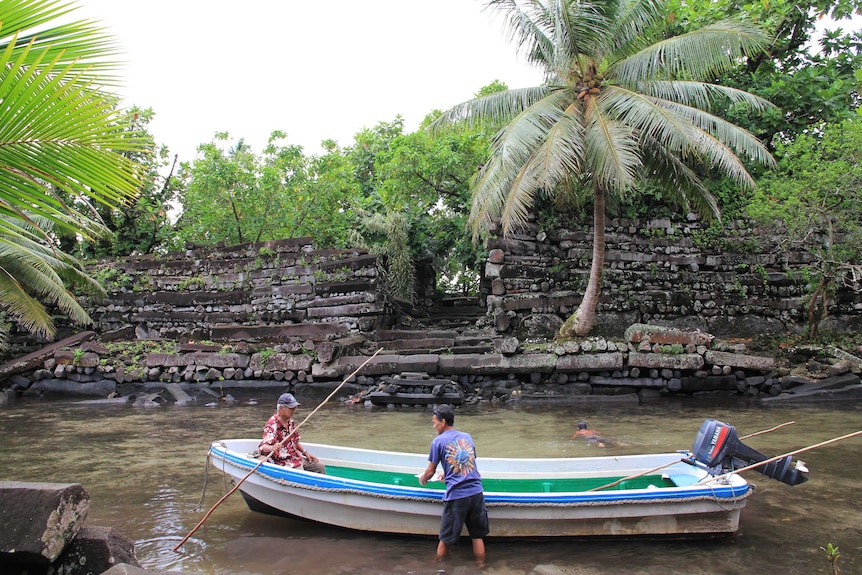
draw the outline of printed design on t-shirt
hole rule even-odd
[[[467,476],[475,469],[475,453],[472,445],[464,438],[459,438],[448,443],[445,448],[445,458],[454,475]]]

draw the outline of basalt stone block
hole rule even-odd
[[[385,349],[392,350],[422,349],[431,350],[429,349],[449,348],[453,346],[455,341],[454,338],[426,338],[422,339],[388,340],[380,343]]]
[[[150,353],[146,355],[146,367],[185,367],[194,364],[193,354],[184,353],[176,354]]]
[[[139,566],[134,551],[134,541],[112,528],[84,526],[66,548],[53,565],[55,572],[65,575],[89,575],[103,572],[118,564],[125,564],[133,566]]]
[[[249,365],[253,370],[265,370],[270,372],[279,371],[307,371],[311,368],[312,362],[311,356],[303,354],[294,354],[276,353],[268,357],[263,361],[260,353],[255,353],[251,358]]]
[[[371,291],[375,290],[376,282],[374,279],[362,279],[342,282],[330,282],[315,284],[313,287],[313,294],[321,296],[327,296],[328,294],[357,292],[366,291]]]
[[[679,391],[690,392],[717,391],[738,391],[737,386],[738,381],[736,377],[732,375],[720,375],[718,376],[708,376],[703,378],[687,377],[679,378],[680,383],[680,387]]]
[[[704,358],[707,364],[726,366],[739,367],[745,369],[754,369],[767,371],[775,368],[775,362],[774,358],[747,355],[716,351],[708,351],[704,354]]]
[[[560,356],[556,361],[556,371],[566,373],[596,370],[600,371],[622,369],[624,364],[623,355],[617,351],[610,353],[595,353],[576,355],[572,354]]]
[[[67,378],[59,379],[53,378],[36,381],[29,388],[30,391],[40,393],[55,393],[66,394],[72,396],[96,396],[105,397],[116,390],[116,381],[109,379],[103,379],[87,382],[77,382]]]
[[[550,373],[554,371],[556,364],[556,356],[552,354],[531,354],[512,356],[505,356],[501,354],[491,353],[487,354],[464,354],[439,356],[439,370],[441,374],[466,374],[481,375],[513,373],[515,374]]]
[[[54,358],[58,364],[70,364],[82,367],[94,367],[98,366],[100,357],[97,353],[91,352],[78,353],[78,354],[71,350],[58,350],[54,352]]]
[[[89,509],[90,496],[81,484],[47,483],[0,482],[0,563],[12,561],[14,553],[16,562],[25,561],[45,565],[57,559],[83,526]]]
[[[316,341],[321,341],[327,338],[346,334],[349,329],[346,324],[333,322],[326,323],[261,326],[245,326],[241,325],[225,326],[215,326],[211,328],[211,339],[220,341],[229,340],[259,341],[263,340],[271,342],[278,341],[287,341],[292,338],[310,338]]]
[[[336,342],[326,341],[320,343],[316,348],[318,360],[323,363],[329,363],[337,356],[340,350],[340,347]]]
[[[453,340],[458,337],[458,330],[389,330],[381,329],[376,332],[377,340],[381,342],[385,341],[396,340],[415,339],[438,338]]]
[[[382,302],[375,302],[373,303],[351,304],[309,308],[307,311],[307,317],[312,318],[337,317],[351,317],[356,316],[382,313],[386,305]]]
[[[244,368],[249,366],[249,356],[245,354],[229,353],[221,353],[195,352],[192,357],[194,365],[203,365],[209,367],[224,369],[229,367],[234,368]]]
[[[438,354],[393,355],[380,354],[370,360],[360,371],[359,375],[386,375],[405,372],[415,372],[438,373]],[[326,366],[316,363],[312,367],[312,377],[324,379],[340,377],[351,373],[361,366],[368,358],[364,356],[342,356]]]
[[[661,378],[618,378],[598,376],[591,376],[588,381],[593,386],[621,386],[619,385],[631,386],[635,388],[661,388],[665,386],[665,380]]]
[[[630,352],[628,359],[628,365],[636,367],[655,368],[660,369],[664,368],[684,370],[696,370],[702,368],[704,364],[704,358],[698,354],[672,354],[642,353]]]
[[[635,343],[642,341],[647,340],[654,344],[658,343],[663,345],[674,344],[686,345],[690,344],[699,345],[708,345],[714,337],[707,332],[683,330],[661,326],[642,324],[633,324],[626,330],[625,335],[626,340]]]

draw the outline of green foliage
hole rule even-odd
[[[122,289],[132,287],[133,283],[133,279],[123,270],[119,268],[105,265],[97,268],[92,275],[95,280],[108,292],[116,292]]]
[[[817,326],[824,316],[830,296],[838,286],[858,292],[862,289],[862,214],[858,207],[862,204],[862,120],[850,120],[837,124],[826,125],[817,135],[800,135],[793,142],[778,146],[779,169],[760,178],[759,188],[749,208],[750,215],[770,232],[785,238],[788,251],[803,246],[817,256],[807,272],[812,279],[812,291],[809,303],[809,329],[816,334]]]
[[[801,135],[793,142],[781,145],[778,150],[779,166],[775,172],[764,175],[759,182],[759,189],[749,208],[749,214],[765,224],[779,218],[793,239],[802,239],[809,236],[812,231],[824,231],[830,227],[843,229],[859,227],[860,215],[858,208],[860,197],[859,187],[862,180],[862,121],[848,121],[840,124],[828,125],[817,135]]]
[[[181,280],[177,285],[178,290],[188,290],[190,291],[199,290],[206,287],[206,279],[200,276],[192,276]]]
[[[12,326],[6,319],[5,314],[0,313],[0,357],[4,358],[9,348],[8,343],[8,337],[9,331]]]
[[[685,349],[682,345],[678,343],[673,343],[675,344],[665,345],[661,346],[661,352],[665,354],[678,355],[685,353]]]
[[[60,242],[70,250],[77,249],[86,258],[124,257],[134,254],[138,255],[164,251],[163,244],[168,240],[171,230],[169,211],[183,182],[175,176],[177,157],[171,158],[166,146],[155,146],[147,130],[148,125],[155,115],[151,109],[141,109],[136,107],[129,110],[133,121],[129,129],[138,131],[147,137],[149,144],[145,149],[123,153],[125,156],[141,165],[144,170],[141,187],[134,201],[115,206],[96,205],[96,210],[110,232],[110,236],[92,239],[80,238],[75,234],[64,235]]]
[[[507,91],[509,89],[507,84],[497,79],[495,79],[492,83],[481,88],[475,95],[476,98],[480,98],[495,93]]]
[[[838,29],[824,33],[818,42],[813,42],[817,25],[825,17],[840,21],[862,12],[862,0],[814,0],[801,3],[795,0],[771,0],[767,2],[740,3],[729,0],[669,0],[668,5],[672,29],[689,31],[729,16],[757,23],[773,37],[768,53],[754,54],[739,62],[738,67],[721,77],[720,83],[742,89],[767,99],[778,107],[755,117],[731,102],[726,102],[728,120],[749,130],[771,146],[780,141],[786,142],[824,123],[835,123],[852,117],[859,104],[859,84],[858,71],[862,66],[862,36],[858,31]]]
[[[52,336],[55,327],[44,303],[55,305],[72,319],[81,324],[91,323],[88,315],[78,303],[72,291],[77,284],[98,290],[98,285],[84,273],[82,263],[65,250],[56,238],[70,234],[92,239],[110,233],[95,213],[95,205],[117,206],[134,198],[140,186],[141,167],[129,155],[147,148],[147,136],[135,127],[132,117],[117,109],[118,99],[104,87],[116,85],[116,44],[90,21],[70,21],[67,15],[75,9],[52,0],[8,1],[0,2],[0,124],[3,128],[0,137],[0,310],[27,330],[43,336]]]
[[[187,186],[179,195],[182,214],[176,225],[169,248],[178,250],[186,241],[208,246],[221,241],[231,245],[275,239],[310,236],[316,244],[339,247],[347,245],[345,239],[352,220],[348,205],[358,188],[347,155],[332,142],[324,142],[327,152],[319,157],[306,157],[301,147],[282,143],[286,136],[283,132],[274,131],[261,155],[257,155],[241,139],[231,148],[225,148],[230,136],[225,133],[218,134],[212,142],[200,146],[198,157],[191,166],[183,164],[182,176]],[[263,251],[259,255],[266,259],[274,255]]]
[[[220,241],[230,245],[310,235],[317,241],[329,244],[338,229],[339,218],[344,219],[345,202],[341,201],[342,190],[340,186],[314,185],[312,180],[327,164],[325,160],[313,162],[303,154],[301,146],[282,144],[286,134],[276,131],[271,134],[268,144],[259,157],[241,138],[233,147],[226,148],[230,136],[226,133],[217,134],[214,140],[198,147],[198,156],[191,166],[183,165],[182,176],[188,184],[178,197],[183,210],[172,237],[172,247],[176,249],[187,241],[208,246]]]
[[[130,365],[138,369],[143,369],[146,365],[146,359],[148,354],[164,354],[169,355],[176,354],[179,348],[177,342],[168,340],[135,340],[131,341],[126,341],[106,342],[105,345],[112,357],[108,361],[109,364],[123,364]]]
[[[264,370],[268,361],[276,352],[273,348],[267,348],[258,352],[261,366],[261,369]]]
[[[381,273],[389,292],[408,300],[413,300],[413,285],[417,263],[429,263],[439,276],[438,287],[466,292],[474,291],[477,286],[475,279],[481,264],[465,230],[470,178],[487,156],[489,139],[482,131],[472,131],[439,133],[434,137],[424,131],[406,135],[401,133],[401,121],[398,117],[394,122],[382,124],[357,136],[357,144],[351,151],[351,160],[356,164],[363,196],[355,202],[355,210],[359,217],[352,242],[358,245],[365,245],[381,255],[382,269]]]
[[[833,575],[838,575],[839,571],[837,564],[838,560],[840,557],[839,548],[830,543],[825,547],[819,547],[826,555],[826,557],[830,564]]]

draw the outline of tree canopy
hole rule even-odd
[[[761,177],[759,189],[748,209],[749,214],[769,230],[787,238],[787,250],[805,247],[817,257],[808,270],[813,292],[808,303],[809,336],[815,336],[821,321],[828,312],[829,303],[834,297],[836,290],[862,291],[862,214],[859,208],[862,203],[862,120],[855,119],[836,124],[829,124],[817,135],[802,134],[790,143],[780,144],[777,152],[780,158],[778,169]]]

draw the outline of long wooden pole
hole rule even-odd
[[[253,468],[224,495],[215,503],[198,523],[173,549],[175,553],[206,521],[217,507],[231,495],[238,490],[241,484],[256,471],[264,463],[269,460],[276,451],[291,437],[325,404],[337,393],[340,388],[356,375],[375,357],[381,352],[383,348],[379,348],[374,354],[369,357],[337,386],[314,410],[305,417],[301,423],[297,425],[291,433],[280,442],[275,444],[274,448],[267,457],[263,459]]]
[[[637,474],[622,478],[611,483],[587,490],[588,492],[597,491],[615,486],[623,482],[650,474],[685,460],[683,457],[646,471]]]
[[[625,481],[641,477],[655,472],[680,462],[685,461],[686,458],[681,458],[655,468],[614,481],[614,482],[587,490],[589,492],[603,490],[617,485]],[[774,431],[778,429],[795,423],[795,421],[789,421],[769,429],[763,430],[744,436],[739,439],[745,439]]]
[[[738,438],[741,440],[747,439],[755,436],[771,432],[786,426],[791,425],[797,423],[794,421],[789,421],[771,428],[746,435]]]
[[[738,474],[767,464],[786,457],[792,456],[843,440],[857,436],[862,435],[862,430],[838,437],[780,455],[750,465],[724,474],[719,476],[705,478],[699,481],[699,484],[714,480],[717,480],[734,474]]]

